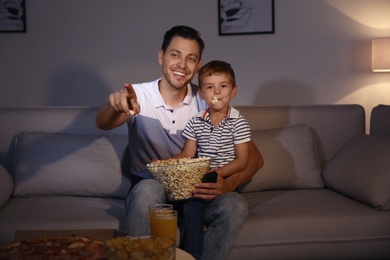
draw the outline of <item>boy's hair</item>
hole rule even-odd
[[[236,86],[236,82],[235,75],[234,71],[229,63],[222,61],[217,60],[213,60],[201,67],[198,74],[198,86],[201,87],[202,83],[202,79],[206,76],[208,76],[226,74],[228,75],[234,87]]]
[[[173,27],[165,33],[163,41],[161,48],[164,53],[167,49],[172,40],[173,37],[177,36],[181,37],[185,39],[194,40],[198,42],[200,53],[200,57],[198,58],[201,58],[205,45],[200,33],[196,30],[190,27],[182,25],[178,25],[180,26],[175,26]]]

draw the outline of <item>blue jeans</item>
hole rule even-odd
[[[165,203],[166,199],[163,185],[157,181],[153,179],[145,179],[135,184],[131,189],[126,199],[126,207],[128,219],[128,223],[129,231],[128,229],[129,236],[150,236],[149,211],[149,206],[156,204]]]
[[[184,202],[183,207],[184,228],[184,232],[183,241],[180,242],[184,250],[192,255],[196,259],[201,259],[203,249],[204,233],[204,210],[207,204],[208,203],[204,201],[199,199],[191,199]]]
[[[239,193],[233,192],[229,192],[221,195],[207,204],[204,210],[204,224],[206,228],[204,235],[202,259],[224,260],[228,258],[229,254],[237,239],[240,231],[245,221],[248,214],[248,205],[245,199]],[[127,213],[128,213],[129,233],[130,236],[141,236],[150,235],[148,210],[148,206],[153,204],[166,202],[165,194],[163,186],[157,181],[153,179],[146,179],[137,183],[130,191],[126,201]]]

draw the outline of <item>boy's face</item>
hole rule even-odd
[[[191,82],[198,70],[201,64],[200,55],[200,49],[197,41],[183,38],[175,35],[164,53],[161,49],[158,54],[158,60],[162,67],[162,71],[163,75],[162,80],[163,84],[168,84],[172,87],[176,89],[180,89],[186,86],[190,82]]]
[[[210,109],[217,110],[221,110],[229,107],[231,99],[236,96],[237,91],[237,87],[233,84],[229,76],[225,72],[220,74],[214,74],[210,76],[202,76],[201,82],[201,86],[199,86],[199,91],[200,95],[206,102]]]

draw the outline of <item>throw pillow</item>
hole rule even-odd
[[[314,189],[323,188],[320,165],[316,155],[314,133],[312,127],[305,125],[296,125],[286,127],[252,131],[252,139],[262,154],[264,161],[264,165],[252,179],[249,183],[240,188],[240,192],[247,192],[267,190],[286,189]]]
[[[323,171],[324,182],[326,186],[336,191],[372,206],[377,209],[384,210],[390,210],[390,204],[390,138],[389,136],[361,135],[354,138],[341,148],[325,167]]]
[[[130,179],[122,173],[122,161],[128,145],[126,135],[99,136],[58,133],[24,132],[17,135],[16,139],[14,176],[15,186],[13,195],[21,197],[26,196],[54,195],[93,196],[102,197],[125,198],[128,192],[130,185]]]

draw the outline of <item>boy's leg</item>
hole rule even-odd
[[[184,219],[184,250],[192,255],[196,259],[200,259],[202,252],[203,248],[204,232],[204,211],[206,202],[197,199],[193,199],[184,203],[183,207]]]

